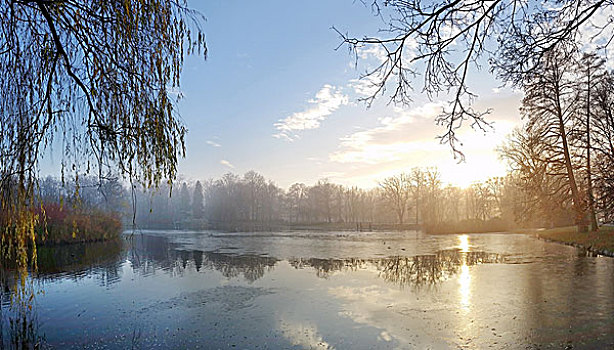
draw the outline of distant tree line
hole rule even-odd
[[[239,224],[279,224],[283,225],[344,224],[370,223],[381,224],[420,224],[429,232],[480,231],[506,230],[515,227],[570,225],[574,222],[573,209],[570,205],[545,200],[536,201],[526,175],[516,170],[504,177],[495,177],[483,182],[477,182],[466,188],[443,184],[439,171],[435,168],[415,168],[410,171],[383,179],[376,188],[368,189],[335,184],[323,179],[310,186],[303,183],[294,183],[286,191],[255,171],[249,171],[242,176],[229,173],[218,179],[191,182],[183,181],[175,188],[163,183],[156,189],[131,188],[115,178],[101,180],[94,177],[85,177],[75,181],[61,181],[50,176],[39,181],[39,197],[43,203],[56,203],[68,208],[77,208],[84,213],[101,210],[122,215],[127,229],[134,223],[137,228],[184,229],[243,227]]]
[[[129,226],[134,222],[138,228],[184,228],[229,227],[223,224],[246,223],[275,223],[297,225],[349,223],[420,224],[431,230],[448,230],[454,227],[470,227],[476,230],[484,229],[484,223],[496,224],[506,228],[517,225],[515,221],[530,211],[527,207],[531,204],[523,197],[525,192],[520,187],[525,186],[520,175],[514,174],[475,183],[464,189],[442,183],[439,171],[435,168],[414,168],[408,173],[403,173],[383,179],[376,188],[368,189],[335,184],[323,179],[310,186],[303,183],[294,183],[286,191],[255,171],[249,171],[242,176],[229,173],[218,179],[191,182],[183,181],[176,188],[163,183],[156,189],[131,188],[115,178],[101,180],[95,177],[84,177],[75,182],[48,177],[39,181],[39,196],[42,202],[60,204],[68,208],[79,207],[82,212],[98,209],[123,215],[125,224]],[[557,224],[563,224],[572,219],[568,211],[561,210]],[[531,222],[538,225],[544,222]]]
[[[136,191],[136,223],[138,227],[228,227],[224,224],[241,223],[273,223],[296,224],[372,222],[394,223],[396,219],[384,202],[379,189],[366,190],[334,184],[326,180],[321,180],[311,186],[301,183],[294,183],[286,191],[255,171],[249,171],[242,176],[230,173],[224,175],[218,179],[213,179],[202,182],[198,181],[192,183],[182,182],[178,190],[163,183],[157,190]]]

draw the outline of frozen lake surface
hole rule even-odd
[[[292,349],[561,349],[614,348],[614,258],[589,257],[575,248],[541,241],[529,236],[513,234],[482,234],[431,236],[412,231],[360,233],[338,232],[221,233],[215,232],[143,231],[120,243],[111,242],[40,249],[39,275],[33,280],[36,293],[28,336],[11,327],[7,311],[3,317],[3,340],[6,345],[12,337],[34,337],[46,348],[68,349],[191,348]],[[3,310],[8,309],[8,296],[4,293]]]

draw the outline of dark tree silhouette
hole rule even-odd
[[[197,181],[194,187],[192,198],[192,214],[195,219],[202,219],[204,214],[203,191],[202,185],[201,185],[200,181]]]
[[[187,184],[183,182],[180,189],[179,196],[178,201],[179,199],[179,210],[180,214],[184,216],[188,216],[190,212],[190,208],[191,200]]]

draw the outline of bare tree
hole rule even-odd
[[[449,98],[449,104],[435,122],[446,129],[439,141],[450,145],[456,156],[464,157],[459,148],[456,130],[466,122],[479,129],[486,129],[489,125],[484,117],[489,111],[476,111],[471,105],[476,96],[468,86],[470,68],[481,69],[486,58],[491,71],[505,82],[521,87],[525,78],[541,66],[548,52],[581,39],[580,30],[590,25],[597,33],[606,37],[601,47],[606,47],[613,39],[613,22],[609,21],[601,27],[590,21],[599,10],[611,10],[614,5],[613,0],[548,0],[537,3],[520,0],[469,1],[451,0],[428,1],[424,0],[374,0],[369,2],[375,13],[383,18],[388,24],[382,31],[382,37],[354,37],[337,30],[343,41],[354,54],[366,47],[375,47],[383,52],[383,61],[376,67],[360,76],[372,85],[374,93],[364,99],[369,105],[389,88],[393,91],[390,97],[392,102],[411,103],[416,74],[422,71],[424,82],[421,90],[427,93],[430,98],[444,94]]]
[[[388,206],[394,210],[397,216],[399,224],[404,224],[404,216],[407,211],[409,204],[409,200],[411,196],[411,185],[408,176],[405,174],[400,174],[398,175],[389,177],[385,179],[379,184],[381,189],[382,189],[384,198]]]
[[[305,220],[306,203],[307,191],[307,186],[302,183],[293,183],[290,187],[287,193],[288,208],[290,212],[289,215],[290,220],[293,220],[298,223],[301,219]]]
[[[572,124],[577,101],[575,77],[571,77],[573,62],[568,54],[562,51],[552,51],[547,56],[543,63],[526,83],[525,95],[521,109],[523,115],[527,120],[527,130],[537,133],[545,142],[548,147],[547,152],[541,156],[550,156],[549,162],[553,164],[560,164],[564,167],[559,171],[564,172],[566,180],[564,184],[564,190],[570,192],[579,231],[586,231],[586,208],[576,180],[576,167],[572,146],[569,142],[569,129]]]
[[[426,181],[424,172],[419,168],[413,168],[410,173],[410,177],[412,192],[412,197],[414,202],[415,218],[415,222],[417,225],[420,221],[420,211],[422,207],[422,201],[424,194],[425,181]]]
[[[606,221],[614,221],[614,186],[614,174],[612,170],[614,167],[614,78],[612,73],[607,73],[600,81],[594,95],[594,100],[596,101],[595,112],[592,128],[594,135],[591,147],[595,154],[595,174],[596,204]]]
[[[596,216],[593,183],[592,146],[592,137],[594,133],[592,128],[595,123],[595,117],[597,117],[598,101],[595,97],[601,81],[605,78],[604,60],[594,54],[583,54],[578,63],[578,70],[582,75],[581,81],[578,85],[579,103],[576,113],[576,118],[578,123],[577,130],[579,131],[576,135],[585,150],[585,159],[587,210],[588,220],[591,230],[598,231],[598,226]]]

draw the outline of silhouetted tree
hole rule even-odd
[[[197,181],[194,187],[192,198],[192,214],[195,219],[199,219],[203,218],[204,211],[203,194],[203,189],[200,181]]]
[[[595,208],[591,155],[593,151],[591,141],[593,132],[592,127],[594,123],[594,117],[597,117],[596,110],[599,106],[596,106],[597,101],[594,97],[601,82],[605,75],[604,60],[593,54],[583,54],[577,65],[578,69],[582,73],[582,78],[578,85],[579,103],[576,109],[576,116],[577,122],[581,124],[576,127],[578,131],[577,135],[585,150],[586,193],[588,222],[591,230],[598,230]]]
[[[186,216],[190,215],[191,209],[191,200],[189,191],[187,183],[183,182],[180,189],[178,197],[178,207],[179,205],[178,212],[180,213],[184,216]]]
[[[606,73],[599,84],[594,97],[596,104],[595,110],[596,114],[593,125],[594,136],[592,140],[591,147],[595,153],[595,176],[596,204],[606,221],[614,221],[614,172],[611,170],[614,169],[614,77],[613,73]]]
[[[307,195],[307,186],[302,183],[294,183],[289,188],[286,196],[287,198],[287,208],[289,211],[289,216],[290,220],[297,222],[304,220],[306,215]]]

